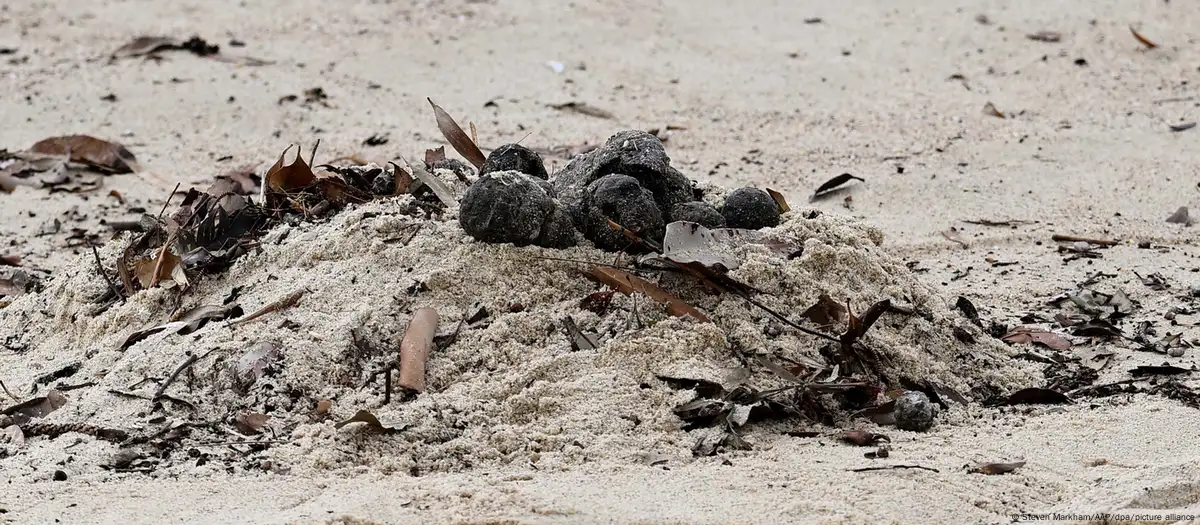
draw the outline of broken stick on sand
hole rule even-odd
[[[425,373],[426,363],[436,330],[438,322],[438,313],[434,308],[426,307],[417,310],[414,314],[404,335],[400,345],[399,386],[419,393],[425,390]]]

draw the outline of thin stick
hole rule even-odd
[[[1058,234],[1054,234],[1051,240],[1058,242],[1084,242],[1106,246],[1112,246],[1119,245],[1120,241],[1105,239],[1097,239],[1070,235]]]
[[[892,465],[888,466],[882,466],[868,467],[853,469],[847,469],[852,472],[861,472],[882,470],[901,469],[920,469],[935,472],[941,472],[937,469],[918,465]]]
[[[313,165],[315,161],[315,155],[320,144],[320,139],[318,138],[311,151],[310,155],[309,166]]]
[[[232,327],[247,323],[265,315],[286,308],[291,307],[296,305],[307,291],[307,289],[303,288],[269,304],[255,312],[228,323],[227,326]]]
[[[161,221],[161,218],[168,206],[171,200],[178,190],[181,183],[177,183],[176,185],[168,197],[156,219],[156,221]]]
[[[0,389],[3,389],[4,393],[14,400],[20,402],[21,398],[11,393],[7,387],[6,387],[2,381],[0,381]]]
[[[425,369],[428,356],[438,324],[438,313],[434,308],[425,307],[417,310],[409,324],[400,346],[400,364],[398,384],[402,387],[419,393],[425,391]]]
[[[103,267],[97,248],[93,244],[92,250],[97,267],[100,274],[104,279],[108,285],[111,292],[112,292],[124,303],[126,299],[123,293],[118,289],[113,281],[108,276]]]
[[[390,404],[391,397],[392,393],[392,368],[389,364],[383,371],[384,375],[385,388],[385,392],[383,404],[385,405]]]
[[[152,401],[156,401],[162,397],[167,389],[178,377],[183,371],[196,363],[200,359],[207,356],[216,349],[212,349],[202,355],[192,354],[172,372],[156,391],[152,397]]]

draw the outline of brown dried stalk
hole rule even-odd
[[[421,393],[425,390],[425,374],[426,364],[436,331],[439,317],[436,309],[425,307],[417,310],[411,320],[400,345],[400,360],[398,386]]]

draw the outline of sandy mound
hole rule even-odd
[[[89,256],[54,276],[43,293],[21,296],[0,315],[0,337],[8,351],[0,356],[6,386],[27,397],[65,386],[67,403],[42,420],[125,430],[130,437],[120,446],[88,437],[67,452],[61,444],[75,439],[29,437],[24,447],[8,444],[5,469],[35,469],[74,455],[74,461],[164,472],[197,472],[263,468],[278,471],[362,467],[418,474],[513,462],[555,469],[595,460],[635,460],[651,453],[685,457],[708,429],[686,430],[672,409],[695,398],[697,393],[660,380],[660,376],[726,381],[738,372],[759,391],[787,385],[751,357],[758,354],[780,363],[822,362],[821,341],[787,328],[736,296],[709,294],[689,276],[662,274],[661,285],[713,317],[712,324],[668,315],[647,297],[616,295],[603,315],[581,307],[581,300],[601,288],[578,273],[588,265],[560,259],[614,263],[614,254],[583,246],[564,250],[482,244],[465,235],[450,209],[440,220],[427,218],[404,196],[353,207],[320,222],[277,226],[226,272],[194,282],[188,292],[155,287],[105,309],[93,301],[108,289]],[[927,385],[950,388],[975,399],[1029,383],[1031,377],[997,340],[983,335],[880,246],[882,233],[860,221],[796,209],[767,234],[804,248],[791,258],[760,245],[742,246],[743,264],[730,275],[762,291],[757,299],[794,320],[822,294],[849,301],[857,312],[886,297],[914,313],[886,313],[862,341],[891,360],[883,369],[881,390]],[[440,344],[429,360],[427,392],[382,406],[384,381],[380,372],[392,361],[412,311],[428,305],[441,314]],[[233,328],[217,321],[185,335],[162,331],[121,350],[130,333],[166,322],[174,312],[232,301],[249,313],[301,289],[308,290],[297,305]],[[235,372],[239,360],[266,342],[277,345],[279,357],[257,360],[261,377],[249,384]],[[794,417],[745,427],[747,443],[813,424]],[[400,432],[378,433],[357,424],[338,429],[334,423],[366,408]],[[598,349],[574,351],[562,327],[567,315],[599,341]],[[164,390],[169,397],[153,404],[149,399],[190,354],[200,357]],[[247,412],[270,417],[256,435],[244,436]],[[129,239],[118,239],[100,253],[109,266]],[[968,346],[951,335],[957,325],[982,336]],[[330,414],[314,414],[320,400],[332,400]]]

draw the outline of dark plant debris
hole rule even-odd
[[[839,188],[845,184],[856,180],[865,183],[865,179],[853,175],[849,173],[843,173],[827,181],[818,187],[810,198],[810,202],[826,197],[836,192]]]

